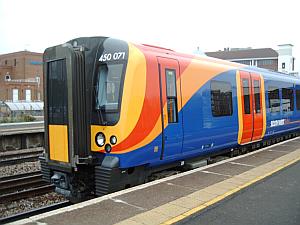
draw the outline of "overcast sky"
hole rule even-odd
[[[253,0],[244,1],[240,0],[210,0],[206,1],[194,0],[150,0],[146,1],[140,0],[102,0],[94,1],[90,0],[76,1],[53,0],[49,1],[39,0],[0,0],[0,54],[16,51],[25,50],[43,52],[46,47],[63,43],[76,37],[85,36],[109,36],[139,43],[151,44],[191,53],[199,46],[202,51],[213,51],[222,49],[226,47],[248,47],[259,48],[270,47],[276,49],[278,44],[285,44],[289,43],[294,45],[293,53],[296,58],[296,70],[300,71],[300,31],[299,27],[300,11],[296,0],[275,1]]]

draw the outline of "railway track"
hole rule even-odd
[[[19,151],[10,153],[2,154],[0,156],[0,167],[3,166],[13,165],[25,162],[28,162],[37,161],[39,156],[43,153],[43,149],[36,149],[38,150],[24,151]]]
[[[2,218],[0,218],[0,224],[10,223],[12,222],[26,218],[50,211],[61,208],[71,205],[72,204],[68,201],[62,201],[64,202],[55,203],[48,206],[40,207],[42,208],[35,209],[25,212],[20,213],[6,217]]]
[[[34,172],[25,174],[15,175],[8,177],[2,178],[2,180],[0,180],[0,203],[4,203],[35,196],[47,193],[54,191],[54,185],[48,183],[42,180],[42,176],[40,172],[41,171],[37,172]]]

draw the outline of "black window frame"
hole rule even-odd
[[[61,58],[63,59],[58,59],[48,62],[47,63],[47,98],[48,120],[48,124],[64,125],[68,124],[68,96],[67,71],[66,58]],[[53,72],[56,75],[52,75]]]
[[[176,75],[176,71],[175,69],[165,68],[165,75],[166,93],[167,107],[168,119],[168,123],[178,123],[178,110],[177,91],[177,84]],[[171,96],[168,90],[169,90],[169,86],[168,72],[172,72],[174,84],[173,83],[175,93],[172,95]],[[172,111],[170,110],[171,108],[172,110]],[[172,109],[171,107],[172,104]],[[173,116],[170,116],[171,115]]]
[[[254,96],[255,108],[255,112],[256,114],[260,114],[261,112],[261,101],[260,103],[261,99],[261,82],[258,80],[253,80],[254,86]],[[258,84],[258,86],[255,85]]]
[[[99,112],[102,119],[97,122],[101,125],[109,126],[113,126],[117,124],[120,118],[121,106],[122,104],[125,76],[127,68],[127,60],[115,60],[117,61],[101,62],[97,63],[95,73],[93,88],[94,97],[93,104],[93,109],[95,112]],[[118,105],[117,109],[113,109],[103,108],[104,107],[97,108],[97,104],[98,90],[97,91],[98,86],[97,85],[99,77],[100,67],[104,65],[113,65],[116,64],[122,64],[122,69],[120,77],[120,82],[118,98]]]
[[[251,114],[251,105],[250,101],[251,97],[250,80],[246,78],[242,78],[242,82],[243,86],[242,85],[243,90],[243,94],[244,108],[244,114],[249,114],[247,115]],[[244,82],[247,82],[247,86],[246,86]],[[247,94],[246,92],[247,90]]]
[[[270,113],[279,113],[280,111],[281,100],[280,95],[280,91],[279,87],[274,85],[275,86],[270,86],[272,85],[268,86],[268,97],[269,109]],[[276,106],[274,106],[273,102],[271,105],[271,99],[273,100],[277,99],[279,102],[280,103],[276,103],[275,102]],[[275,93],[277,98],[270,98],[270,94],[275,95]],[[274,110],[272,109],[277,109],[279,110]],[[278,107],[277,104],[278,104],[279,104]]]
[[[233,114],[233,109],[232,90],[232,86],[231,82],[227,81],[211,80],[210,84],[211,100],[211,112],[213,117],[225,117],[232,116]],[[226,92],[225,92],[221,92],[221,90],[214,87],[213,88],[214,84],[217,84],[218,82],[218,85],[223,84],[225,84],[229,86],[230,99],[230,103],[228,105],[226,101],[228,97],[226,96]],[[223,106],[230,106],[225,110],[221,110]],[[219,93],[216,92],[220,91],[219,92]],[[219,96],[216,95],[219,94]],[[224,93],[225,93],[225,97],[224,94]]]
[[[300,110],[300,89],[295,89],[295,91],[296,97],[295,95],[296,99],[296,109],[299,110]]]
[[[282,94],[281,101],[282,107],[282,111],[287,113],[288,112],[293,112],[295,107],[294,106],[294,89],[292,88],[282,88]],[[289,99],[290,101],[290,110],[284,110],[284,109],[283,105],[287,103],[284,103],[284,99]]]

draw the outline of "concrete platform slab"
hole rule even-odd
[[[167,216],[161,213],[156,212],[152,210],[148,211],[148,212],[137,215],[129,219],[136,222],[141,223],[145,225],[158,225],[171,218],[172,218],[171,216]]]
[[[206,191],[202,189],[187,196],[186,197],[193,199],[200,200],[198,201],[205,202],[210,201],[212,199],[218,196],[217,194],[213,194]]]
[[[144,211],[137,207],[120,202],[116,202],[112,200],[107,200],[91,205],[87,207],[83,207],[83,208],[70,211],[58,215],[60,216],[54,215],[47,218],[39,220],[40,223],[60,225],[72,224],[73,225],[80,225],[103,224],[110,225],[131,217]],[[127,212],[125,213],[118,213],[120,212]],[[70,221],[70,223],[67,222]]]
[[[238,174],[242,173],[251,169],[251,167],[247,166],[240,165],[227,163],[221,165],[215,166],[205,170],[206,171],[208,171],[221,174],[233,176]]]
[[[195,190],[198,190],[204,188],[213,184],[227,179],[227,177],[213,174],[204,173],[201,171],[200,171],[182,177],[176,178],[178,179],[170,180],[169,183],[170,183],[184,187],[191,188]]]
[[[191,209],[200,205],[204,203],[205,201],[200,200],[200,198],[194,198],[190,197],[190,194],[189,196],[180,198],[168,204],[172,204],[177,206],[184,207],[186,209]],[[214,195],[212,198],[215,197]]]
[[[163,182],[163,183],[151,186],[144,189],[129,193],[119,196],[118,200],[119,199],[130,204],[133,204],[140,207],[150,210],[154,208],[167,203],[174,200],[192,193],[196,190],[189,188],[185,187],[166,182]]]
[[[290,145],[283,144],[283,145],[273,147],[270,149],[277,151],[286,151],[291,152],[299,148],[298,146]]]
[[[188,208],[184,207],[181,205],[166,203],[168,204],[163,205],[153,209],[153,211],[158,213],[161,214],[165,215],[165,216],[173,218],[174,217],[178,215],[178,213],[181,214],[186,212],[187,210],[188,212]],[[183,201],[183,198],[181,198],[181,201]],[[196,204],[195,206],[197,206]]]
[[[263,152],[259,152],[252,155],[241,158],[234,160],[234,162],[238,163],[251,165],[256,167],[267,163],[279,157],[289,153],[290,152],[284,152],[266,151],[261,151]]]

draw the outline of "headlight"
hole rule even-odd
[[[117,143],[117,137],[113,135],[113,136],[110,137],[110,142],[113,146],[114,145]]]
[[[110,153],[112,148],[110,144],[106,144],[105,147],[105,151],[108,153]]]
[[[105,135],[101,132],[100,132],[96,134],[95,139],[96,145],[100,147],[104,146],[105,142]]]

